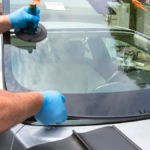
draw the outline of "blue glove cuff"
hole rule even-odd
[[[46,96],[45,92],[40,92],[43,96],[43,101],[44,99],[43,105],[39,113],[43,112],[43,111],[49,107],[50,103],[49,103],[47,95]]]
[[[17,27],[16,25],[15,27],[15,24],[13,20],[14,20],[11,13],[10,15],[9,13],[8,17],[11,23],[12,27],[12,29],[18,28]]]

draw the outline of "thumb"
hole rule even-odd
[[[39,17],[32,15],[28,14],[27,21],[30,22],[38,22],[39,21]]]

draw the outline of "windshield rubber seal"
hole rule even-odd
[[[103,119],[107,120],[102,123],[94,123],[80,124],[76,124],[70,125],[71,124],[66,125],[68,124],[63,125],[65,124],[59,125],[60,124],[56,125],[58,124],[54,125],[36,125],[31,123],[33,123],[37,120],[34,119],[29,121],[27,120],[26,119],[23,123],[24,125],[39,126],[46,127],[44,126],[51,127],[63,127],[78,126],[86,126],[93,125],[91,126],[96,125],[107,125],[121,123],[134,122],[139,121],[146,120],[150,119],[150,115],[143,115],[141,116],[137,116],[133,117],[135,116],[127,117],[126,115],[125,119],[126,117],[126,120],[123,120],[124,117],[115,117],[117,118],[113,117],[112,118],[110,117],[104,117],[106,118],[102,117],[93,119],[94,118],[90,117],[88,118],[88,117],[87,115],[85,119],[82,118],[82,121],[83,120],[88,119],[86,118],[90,119],[92,119],[89,121],[92,122],[90,121],[93,120],[98,120]],[[69,120],[74,120],[70,118],[72,116],[67,117],[71,119]],[[110,123],[109,119],[113,119]],[[79,119],[76,120],[80,120],[81,118]]]

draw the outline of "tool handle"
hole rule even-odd
[[[27,28],[25,29],[27,33],[36,33],[37,31],[36,27],[35,29],[34,27],[34,23],[32,22],[28,22]],[[32,15],[35,15],[36,17],[36,3],[35,2],[31,2],[29,6],[29,8],[28,13]]]

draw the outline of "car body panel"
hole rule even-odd
[[[9,130],[1,134],[0,135],[0,150],[11,150],[13,145],[16,134],[24,125],[23,124],[19,124]]]
[[[126,123],[112,124],[107,125],[87,126],[82,126],[76,127],[78,126],[68,127],[47,127],[29,126],[27,125],[23,126],[19,126],[19,128],[21,127],[15,136],[13,145],[12,150],[23,150],[28,149],[34,146],[43,144],[47,143],[61,140],[66,138],[72,135],[72,130],[74,130],[79,133],[83,133],[98,129],[105,127],[112,126],[114,125],[116,127],[134,143],[139,146],[142,150],[149,150],[150,144],[149,140],[150,138],[150,132],[149,128],[150,124],[150,120],[145,120],[141,121],[131,122]],[[18,126],[15,128],[13,128],[9,131],[13,132]],[[10,149],[6,147],[6,149],[5,150]],[[8,133],[3,133],[6,134]],[[1,146],[0,149],[1,150]]]

